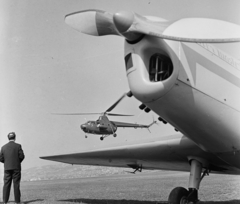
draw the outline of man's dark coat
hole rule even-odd
[[[2,147],[0,155],[0,162],[4,163],[4,170],[21,170],[21,163],[25,157],[22,149],[21,145],[16,143],[12,141],[10,141]]]

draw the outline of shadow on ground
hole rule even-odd
[[[231,200],[229,201],[201,201],[197,204],[240,204],[240,200]]]
[[[28,204],[36,202],[41,202],[45,200],[43,199],[34,199],[36,200],[22,201],[21,204]],[[9,201],[9,203],[16,203],[13,201]],[[3,204],[3,202],[0,202],[0,204]]]
[[[33,200],[27,201],[22,202],[22,204],[27,204],[41,201],[44,201],[44,199],[37,199]]]
[[[97,199],[67,199],[65,200],[59,200],[57,201],[64,202],[82,203],[85,204],[121,204],[157,204],[168,204],[168,202],[166,201],[146,201],[128,200],[111,200],[101,199],[103,200]],[[240,204],[240,200],[231,200],[229,201],[201,201],[197,204]]]
[[[101,199],[103,200],[97,199],[68,199],[64,200],[57,200],[63,202],[68,202],[88,204],[107,204],[105,203],[110,204],[168,204],[168,202],[149,201],[145,201],[129,200],[113,200]]]

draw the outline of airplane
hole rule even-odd
[[[72,164],[112,166],[119,167],[131,167],[137,169],[152,169],[182,171],[190,172],[189,177],[188,188],[176,187],[169,193],[168,202],[173,204],[197,203],[201,180],[207,175],[213,173],[219,174],[240,175],[240,61],[218,47],[215,43],[231,43],[240,42],[240,26],[232,23],[220,20],[207,18],[186,18],[169,21],[156,16],[144,16],[131,11],[120,11],[115,13],[99,10],[91,9],[72,13],[65,16],[65,23],[82,33],[94,36],[100,36],[115,35],[125,38],[125,43],[124,59],[129,88],[134,97],[178,130],[178,134],[162,137],[158,137],[154,140],[138,143],[71,154],[39,157],[43,159]]]
[[[91,115],[100,114],[100,117],[95,121],[88,121],[80,126],[81,129],[86,133],[94,134],[98,135],[102,135],[100,138],[101,141],[105,138],[111,135],[115,137],[117,136],[116,132],[118,127],[127,128],[147,128],[149,129],[152,125],[156,123],[157,122],[153,120],[153,122],[148,125],[143,125],[135,123],[136,124],[123,122],[114,121],[110,121],[107,116],[107,115],[114,116],[132,116],[132,115],[109,113],[111,111],[118,105],[123,98],[127,95],[131,98],[131,92],[127,92],[129,93],[124,93],[115,103],[104,112],[100,113],[55,113],[55,115]],[[87,138],[87,135],[85,135],[85,138]]]

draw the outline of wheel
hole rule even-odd
[[[173,189],[170,194],[168,199],[168,203],[171,204],[187,204],[188,202],[187,198],[189,191],[182,187],[177,187]]]
[[[101,137],[100,136],[100,140],[103,140],[105,138]]]
[[[115,137],[118,135],[115,133],[112,135]]]
[[[87,138],[87,135],[85,135],[85,138]]]

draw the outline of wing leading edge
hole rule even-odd
[[[221,160],[213,154],[206,152],[201,149],[194,143],[186,137],[181,135],[174,135],[160,138],[156,141],[149,141],[142,143],[102,149],[91,151],[70,154],[39,157],[42,159],[66,163],[72,164],[83,165],[87,165],[121,167],[142,166],[143,169],[175,170],[178,171],[189,171],[190,167],[188,159],[190,157],[200,157],[206,159],[210,164],[212,172],[225,174],[240,174],[240,170],[236,168],[230,166],[226,163]]]

